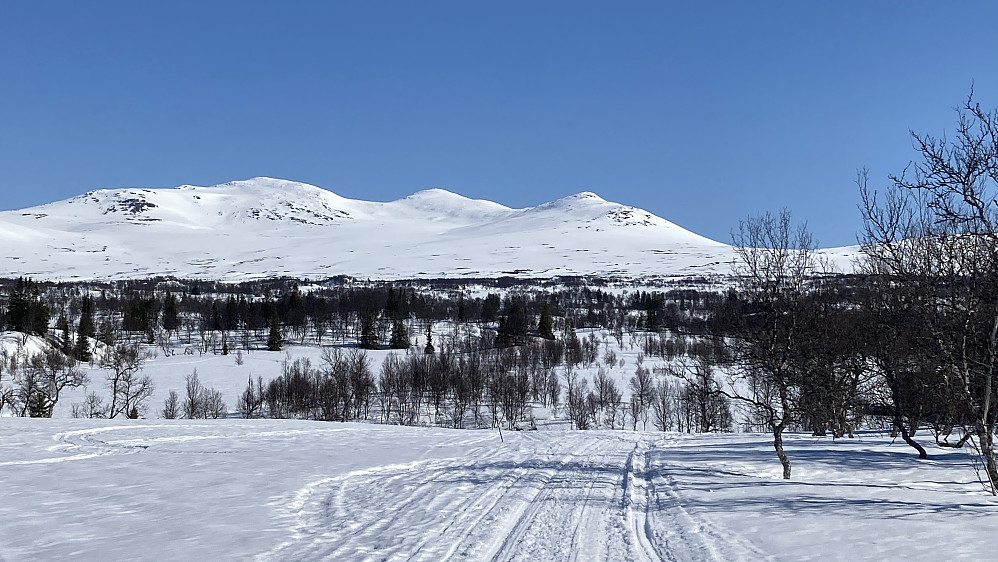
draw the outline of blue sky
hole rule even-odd
[[[966,98],[972,82],[983,106],[998,107],[998,2],[966,2],[448,2],[51,2],[4,2],[0,22],[0,209],[23,208],[102,188],[216,183],[262,175],[308,182],[352,198],[390,200],[434,186],[520,208],[586,190],[648,210],[706,236],[727,242],[739,219],[769,209],[790,208],[826,246],[854,243],[859,224],[855,172],[866,165],[877,184],[915,157],[907,130],[941,133],[956,124],[953,108]]]

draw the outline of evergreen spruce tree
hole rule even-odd
[[[165,297],[163,306],[162,321],[163,328],[168,332],[175,332],[179,329],[180,325],[177,299],[173,293],[168,291]]]
[[[25,332],[28,320],[28,297],[24,278],[19,277],[16,282],[15,286],[9,296],[8,311],[8,323],[12,331]]]
[[[581,343],[576,333],[574,325],[567,325],[565,331],[565,360],[573,365],[576,365],[582,362],[583,356]]]
[[[410,345],[409,334],[407,326],[405,324],[404,320],[399,319],[393,322],[393,329],[390,346],[394,349],[408,349]]]
[[[360,346],[365,349],[377,349],[379,345],[375,323],[374,315],[367,315],[362,324],[360,342]]]
[[[61,339],[61,351],[68,356],[73,355],[73,345],[70,332],[70,325],[64,311],[61,311],[56,322],[56,330],[60,333]]]
[[[501,316],[499,319],[496,337],[496,344],[502,347],[509,347],[512,343],[512,335],[510,331],[509,323],[506,316]]]
[[[222,330],[234,330],[238,328],[239,324],[239,313],[238,304],[234,296],[230,295],[226,302],[222,319]]]
[[[28,416],[32,418],[51,418],[52,414],[53,404],[49,403],[41,392],[33,391],[28,400]]]
[[[269,335],[267,347],[268,351],[280,351],[282,347],[282,341],[280,321],[276,308],[273,308]]]
[[[77,360],[87,362],[92,361],[92,356],[90,348],[90,338],[95,335],[94,314],[94,302],[91,296],[88,294],[83,297],[81,305],[81,314],[77,332],[74,354]]]
[[[397,320],[399,317],[400,307],[398,298],[396,292],[393,287],[389,287],[386,302],[384,309],[385,315],[392,320]]]
[[[524,341],[530,328],[531,320],[527,315],[524,305],[518,299],[510,302],[506,319],[506,326],[513,344],[519,344]]]
[[[553,319],[549,303],[544,302],[538,325],[538,332],[541,337],[545,339],[552,340],[554,339],[553,327]]]
[[[428,355],[434,353],[435,349],[432,342],[432,336],[431,327],[427,327],[427,340],[426,344],[424,348],[424,353]]]
[[[47,307],[40,299],[40,295],[37,285],[28,278],[18,278],[14,288],[9,297],[7,322],[12,330],[25,333],[42,336],[47,334],[50,315]]]
[[[211,317],[210,327],[211,331],[218,331],[222,330],[222,321],[221,314],[218,308],[217,303],[213,302],[212,304]]]
[[[37,286],[33,291],[30,322],[30,333],[41,336],[45,336],[48,332],[49,327],[50,313],[46,305],[39,300]]]
[[[501,301],[498,294],[489,293],[484,300],[481,315],[482,322],[491,322],[496,320],[501,307]]]
[[[299,288],[296,284],[282,301],[287,307],[283,310],[286,314],[285,319],[285,325],[291,329],[291,333],[302,337],[305,329],[307,320],[305,312],[305,306],[304,299]]]

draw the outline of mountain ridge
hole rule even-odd
[[[608,201],[587,190],[536,206],[516,209],[489,200],[473,199],[436,187],[388,202],[356,200],[310,184],[260,176],[206,187],[187,185],[170,188],[128,188],[95,190],[72,198],[25,209],[0,212],[0,264],[10,276],[24,275],[42,279],[122,279],[163,276],[234,280],[282,276],[317,278],[343,276],[377,279],[464,277],[597,275],[632,278],[727,274],[734,256],[732,248],[689,231],[642,209]]]

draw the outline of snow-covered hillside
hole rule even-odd
[[[285,276],[324,278],[338,275],[383,279],[403,278],[589,275],[620,276],[630,278],[684,276],[728,272],[734,254],[729,246],[704,238],[643,210],[603,200],[593,193],[581,193],[531,208],[513,209],[488,201],[470,199],[436,188],[386,203],[351,200],[308,184],[267,178],[256,178],[209,187],[183,186],[177,188],[98,190],[67,200],[22,210],[0,212],[0,264],[6,275],[58,280],[136,278],[160,275],[231,280]]]

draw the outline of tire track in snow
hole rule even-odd
[[[584,434],[585,450],[575,446],[563,459],[562,467],[524,511],[516,512],[506,518],[487,553],[475,559],[510,560],[536,559],[541,560],[629,560],[635,558],[623,516],[622,505],[627,477],[627,452],[633,448],[634,439],[597,434]]]

